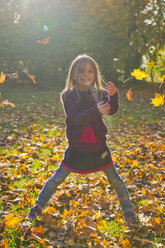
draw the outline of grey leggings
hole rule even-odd
[[[119,175],[114,165],[111,165],[111,166],[104,170],[103,170],[106,175],[109,182],[114,188],[117,194],[120,204],[122,212],[123,211],[132,210],[133,206],[130,200],[128,191],[123,180],[122,179]],[[58,185],[60,185],[70,173],[69,169],[68,171],[62,164],[59,167],[52,176],[48,179],[38,197],[38,198],[35,203],[35,206],[39,206],[40,208],[44,208],[51,197],[56,190]]]

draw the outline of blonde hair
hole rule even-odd
[[[96,61],[91,57],[86,54],[83,54],[79,55],[73,60],[69,69],[65,87],[62,93],[63,93],[68,90],[77,90],[77,87],[75,77],[76,79],[81,69],[86,67],[87,63],[90,63],[91,67],[92,66],[94,73],[94,85],[93,85],[97,92],[100,92],[103,87],[102,84],[103,86],[104,81],[102,76],[98,65]]]

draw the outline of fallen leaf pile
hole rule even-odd
[[[38,195],[47,180],[58,167],[63,156],[67,143],[65,139],[64,116],[62,110],[54,109],[49,103],[46,109],[31,105],[27,108],[1,109],[1,114],[2,118],[0,122],[2,128],[0,142],[1,147],[0,151],[0,193],[1,191],[0,200],[1,207],[0,216],[1,220],[0,231],[0,247],[75,247],[77,248],[82,247],[116,247],[163,247],[164,241],[164,224],[163,220],[165,207],[163,202],[165,189],[163,182],[163,176],[165,161],[164,153],[165,149],[163,123],[163,117],[151,124],[151,123],[142,120],[140,130],[133,126],[128,129],[126,121],[131,122],[131,118],[124,112],[125,117],[121,117],[123,112],[119,113],[123,123],[124,124],[111,126],[107,137],[108,143],[111,149],[113,160],[120,175],[124,180],[128,188],[134,206],[135,212],[140,222],[133,228],[126,227],[123,218],[115,191],[108,182],[104,172],[93,173],[87,175],[83,175],[71,173],[58,188],[41,215],[36,222],[31,223],[26,219],[29,209],[33,206]]]

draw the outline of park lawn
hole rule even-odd
[[[113,159],[118,170],[129,190],[136,214],[142,224],[131,230],[125,226],[117,197],[113,189],[108,183],[103,171],[95,174],[83,175],[71,173],[58,189],[51,199],[41,218],[31,224],[26,218],[28,212],[45,182],[57,168],[63,156],[67,143],[65,137],[65,129],[63,108],[60,102],[59,94],[56,90],[26,89],[15,88],[2,92],[3,99],[7,99],[15,104],[15,108],[9,107],[0,108],[0,160],[1,176],[0,214],[1,222],[0,233],[1,247],[103,247],[163,247],[163,219],[164,215],[163,194],[163,168],[164,160],[163,155],[165,147],[164,142],[164,107],[153,107],[149,100],[154,96],[150,92],[148,96],[144,97],[143,90],[135,97],[133,102],[128,101],[121,89],[120,109],[117,115],[104,117],[108,130],[107,141],[111,149]]]

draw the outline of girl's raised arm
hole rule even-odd
[[[114,94],[115,95],[110,96],[107,92],[108,91],[103,91],[102,94],[102,98],[105,103],[109,103],[110,105],[110,110],[109,115],[113,115],[117,113],[118,110],[120,105],[119,104],[119,93],[117,89],[116,90]]]

